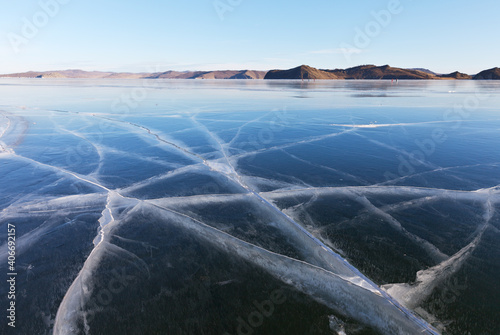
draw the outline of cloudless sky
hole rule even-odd
[[[309,1],[281,0],[101,0],[26,0],[20,1],[0,0],[0,73],[71,69],[147,72],[173,70],[201,70],[289,68],[303,64],[321,68],[344,68],[364,64],[389,65],[407,68],[424,67],[440,73],[448,73],[456,70],[472,74],[484,69],[500,66],[499,20],[500,0],[471,1],[467,0],[442,1],[430,0],[313,0]],[[382,24],[377,21],[372,13],[387,13],[392,3],[399,3],[397,13],[382,16]],[[40,4],[51,4],[52,12]],[[35,27],[35,31],[26,28],[31,25]]]

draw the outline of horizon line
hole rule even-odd
[[[361,64],[345,68],[329,68],[317,67],[305,64],[303,64],[289,68],[273,68],[265,70],[258,70],[249,68],[237,69],[209,70],[192,69],[184,70],[174,70],[170,69],[150,72],[146,71],[134,71],[124,70],[120,71],[114,70],[84,70],[80,68],[55,69],[51,70],[36,70],[18,71],[6,73],[0,73],[0,76],[17,74],[36,73],[58,72],[69,71],[95,72],[104,73],[109,73],[118,74],[122,73],[139,74],[149,74],[171,72],[178,72],[182,73],[191,72],[213,72],[236,71],[248,71],[267,72],[275,70],[287,70],[297,68],[303,66],[307,66],[321,70],[344,70],[364,66],[374,66],[378,67],[387,66],[393,67],[387,64],[382,65],[368,64]],[[424,67],[395,67],[408,70],[418,70],[423,69],[438,74],[448,74],[446,73],[437,72]],[[484,70],[479,71],[479,72],[471,74],[463,72],[464,74],[475,75]],[[449,73],[457,72],[461,72],[460,70],[456,70]],[[486,70],[494,69],[496,67],[485,69]]]

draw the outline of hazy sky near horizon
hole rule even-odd
[[[133,0],[83,1],[71,0],[9,1],[3,0],[0,15],[0,73],[72,69],[144,72],[175,70],[271,69],[292,67],[305,64],[320,68],[344,68],[364,64],[389,65],[406,68],[423,67],[445,74],[456,70],[472,74],[484,69],[500,66],[499,20],[500,4],[498,0],[471,1],[467,0],[443,1],[419,0],[314,0],[309,2],[284,0],[195,0],[187,1],[157,0],[141,1]]]

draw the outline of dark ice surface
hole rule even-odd
[[[4,284],[0,285],[1,334],[500,334],[500,169],[500,83],[484,81],[303,81],[59,80],[1,79],[0,84],[0,271]],[[7,308],[15,301],[15,328],[10,327]],[[15,236],[15,264],[9,256],[9,236]],[[13,287],[6,280],[15,276],[15,300],[8,296]]]

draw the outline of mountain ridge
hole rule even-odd
[[[153,73],[112,72],[100,71],[88,71],[69,69],[71,70],[39,71],[31,71],[19,73],[6,74],[0,75],[0,78],[54,78],[77,79],[263,79],[267,71],[243,70],[233,70],[201,71],[168,71]]]
[[[473,76],[456,71],[448,74],[439,74],[425,68],[412,68],[408,69],[395,67],[388,65],[379,66],[373,65],[361,65],[345,69],[319,69],[306,65],[302,65],[291,69],[263,71],[251,70],[226,70],[204,71],[167,71],[151,73],[144,72],[140,73],[101,71],[87,71],[76,69],[45,71],[32,71],[0,75],[0,78],[43,78],[88,79],[207,79],[211,80],[218,79],[258,79],[321,80],[394,80],[404,79],[411,80],[500,80],[500,68],[497,67],[482,71]]]
[[[437,74],[425,69],[406,69],[394,67],[387,65],[380,66],[372,65],[362,65],[345,69],[318,69],[305,65],[287,70],[272,70],[267,73],[264,79],[314,79],[323,80],[334,79],[347,80],[378,79],[395,80],[404,79],[411,80],[415,79],[424,80],[434,80],[473,79],[473,77],[457,71],[449,74]]]

